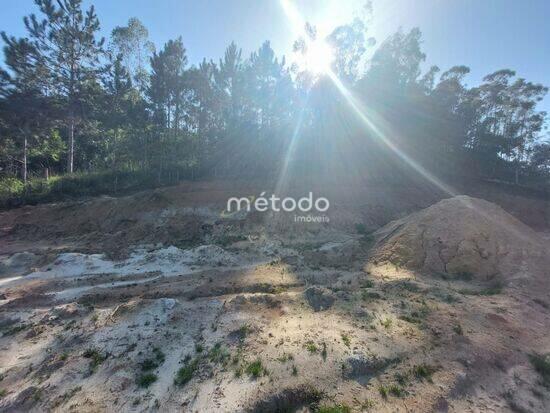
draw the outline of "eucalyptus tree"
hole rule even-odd
[[[149,34],[148,30],[138,18],[134,17],[129,19],[126,26],[118,26],[112,30],[110,46],[114,56],[120,55],[124,66],[129,73],[133,81],[136,83],[140,90],[145,90],[149,76],[148,65],[150,57],[155,50],[154,44],[149,39]]]

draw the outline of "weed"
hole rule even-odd
[[[158,347],[154,347],[153,350],[154,356],[155,354],[156,359],[159,363],[160,364],[164,363],[165,359],[165,356],[163,352]]]
[[[158,379],[157,375],[152,373],[147,373],[140,376],[139,376],[137,380],[137,384],[141,387],[147,388],[148,387]]]
[[[409,382],[409,373],[396,373],[395,378],[399,385],[404,386],[406,386]]]
[[[199,343],[198,343],[195,345],[195,349],[196,353],[202,353],[204,349],[203,345]]]
[[[395,384],[393,384],[388,387],[388,389],[389,393],[394,396],[397,397],[402,397],[404,394],[405,396],[405,390],[401,387]]]
[[[453,331],[458,335],[463,335],[463,329],[461,325],[459,324],[458,324],[453,327]]]
[[[380,323],[384,328],[389,329],[391,327],[392,323],[392,319],[388,317],[384,318],[386,319],[380,321]]]
[[[211,349],[208,354],[208,357],[210,361],[215,363],[226,364],[230,357],[230,354],[226,347],[223,346],[221,342],[217,342]]]
[[[319,350],[318,349],[316,345],[313,341],[309,341],[305,344],[305,348],[311,353],[315,353]]]
[[[239,341],[243,342],[251,331],[251,329],[249,325],[248,324],[244,324],[237,330],[234,333],[237,337]]]
[[[293,376],[297,376],[298,374],[298,370],[296,366],[294,364],[292,367],[292,374]]]
[[[257,378],[266,372],[264,368],[260,359],[258,359],[246,365],[245,371],[246,373],[254,378]]]
[[[331,406],[323,405],[325,406],[321,406],[315,411],[318,413],[351,413],[352,411],[350,407],[344,404],[336,404]]]
[[[155,369],[160,366],[158,364],[154,359],[145,359],[141,364],[141,368],[143,371],[147,371]]]
[[[278,356],[277,361],[282,362],[280,363],[284,363],[286,362],[294,359],[293,355],[288,353],[283,353],[279,358]]]
[[[382,385],[380,385],[378,389],[380,394],[383,397],[381,398],[387,399],[388,395],[388,388]]]
[[[90,359],[89,367],[90,373],[92,373],[96,371],[99,365],[100,365],[104,362],[107,357],[104,355],[98,350],[94,348],[89,348],[83,353],[83,357]]]
[[[323,342],[322,345],[323,349],[322,347],[321,355],[323,359],[323,361],[326,361],[327,357],[327,348],[326,343]]]
[[[347,334],[343,333],[342,332],[341,336],[343,343],[349,348],[351,345],[351,340],[349,336]]]
[[[4,398],[7,394],[7,391],[4,389],[0,389],[0,399]]]
[[[432,366],[425,364],[420,364],[422,365],[417,365],[413,367],[413,373],[417,379],[421,381],[425,379],[430,382],[432,382],[432,375],[436,370],[436,368]]]
[[[544,355],[536,353],[534,353],[528,356],[531,363],[535,369],[543,379],[543,383],[545,387],[550,387],[550,353]]]
[[[182,386],[191,380],[198,367],[199,363],[199,358],[195,358],[195,359],[187,361],[184,366],[179,369],[176,374],[174,381],[175,385]]]

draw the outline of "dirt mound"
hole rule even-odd
[[[459,196],[443,200],[425,209],[399,220],[393,221],[379,230],[375,234],[377,241],[371,259],[376,263],[387,262],[415,270],[443,273],[482,280],[521,273],[526,275],[535,270],[534,265],[549,251],[544,241],[530,228],[496,205],[486,201],[466,196]]]

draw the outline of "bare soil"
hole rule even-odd
[[[445,195],[422,188],[384,188],[340,189],[349,196],[332,198],[329,224],[297,224],[291,214],[274,217],[253,213],[229,217],[219,215],[228,197],[261,193],[259,184],[194,183],[121,197],[27,207],[0,213],[0,411],[140,412],[145,411],[233,412],[316,411],[321,407],[348,406],[352,411],[425,412],[503,411],[508,412],[545,412],[550,410],[549,379],[533,366],[530,355],[550,353],[550,330],[548,204],[546,200],[493,190],[469,189],[486,193],[485,200],[457,196],[438,203]]]

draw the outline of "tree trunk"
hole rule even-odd
[[[27,183],[27,162],[28,142],[27,137],[25,134],[24,140],[23,159],[23,172],[22,170],[23,179],[24,183]]]
[[[71,110],[69,121],[69,148],[67,168],[68,173],[73,173],[74,157],[74,122],[75,124],[74,115],[72,109]]]

